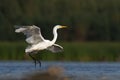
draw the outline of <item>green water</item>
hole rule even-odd
[[[55,54],[51,54],[53,53],[49,51],[42,51],[38,52],[41,53],[37,55],[37,58],[39,58],[43,60],[52,60],[69,61],[87,61],[85,62],[90,61],[119,61],[120,59],[120,42],[88,42],[84,43],[80,42],[59,42],[58,44],[64,47],[64,51],[60,53]],[[24,49],[27,47],[27,44],[23,42],[0,42],[0,60],[28,60],[30,59],[29,56],[25,55]]]

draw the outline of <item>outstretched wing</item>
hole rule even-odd
[[[38,44],[36,43],[44,41],[44,39],[41,34],[40,29],[40,28],[34,25],[32,26],[15,26],[16,29],[15,32],[20,33],[20,32],[24,33],[25,36],[26,34],[26,42],[30,44]]]
[[[48,50],[54,53],[61,52],[63,51],[63,47],[57,44],[53,44],[53,45],[47,48],[47,50]]]

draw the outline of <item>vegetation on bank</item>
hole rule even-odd
[[[60,53],[52,53],[49,51],[42,51],[38,52],[41,53],[37,55],[37,58],[39,58],[43,60],[51,60],[68,61],[120,61],[120,42],[82,42],[84,43],[80,42],[60,42],[59,44],[64,47],[64,51]],[[20,42],[0,42],[0,60],[30,60],[29,56],[25,55],[25,54],[24,50],[27,45],[26,43]]]
[[[101,41],[120,41],[120,0],[11,0],[1,0],[0,3],[0,40],[7,40],[16,41],[17,39],[19,40],[21,39],[17,37],[19,36],[15,34],[13,26],[16,25],[33,25],[33,24],[38,26],[41,27],[42,33],[43,33],[45,37],[51,38],[52,30],[53,26],[57,24],[59,24],[69,26],[69,30],[66,30],[62,32],[59,40],[76,41]],[[50,33],[51,31],[51,35]],[[3,35],[4,33],[4,37]]]

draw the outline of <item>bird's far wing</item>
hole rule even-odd
[[[40,28],[34,25],[32,26],[15,26],[16,29],[15,32],[20,33],[20,32],[24,33],[25,36],[26,34],[26,42],[30,44],[38,44],[36,43],[44,41],[44,39],[41,34]]]
[[[63,51],[63,47],[57,44],[53,44],[53,45],[47,48],[47,50],[48,50],[54,53],[61,52]]]

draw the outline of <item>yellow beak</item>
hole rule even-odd
[[[61,28],[67,28],[67,26],[61,26]]]

